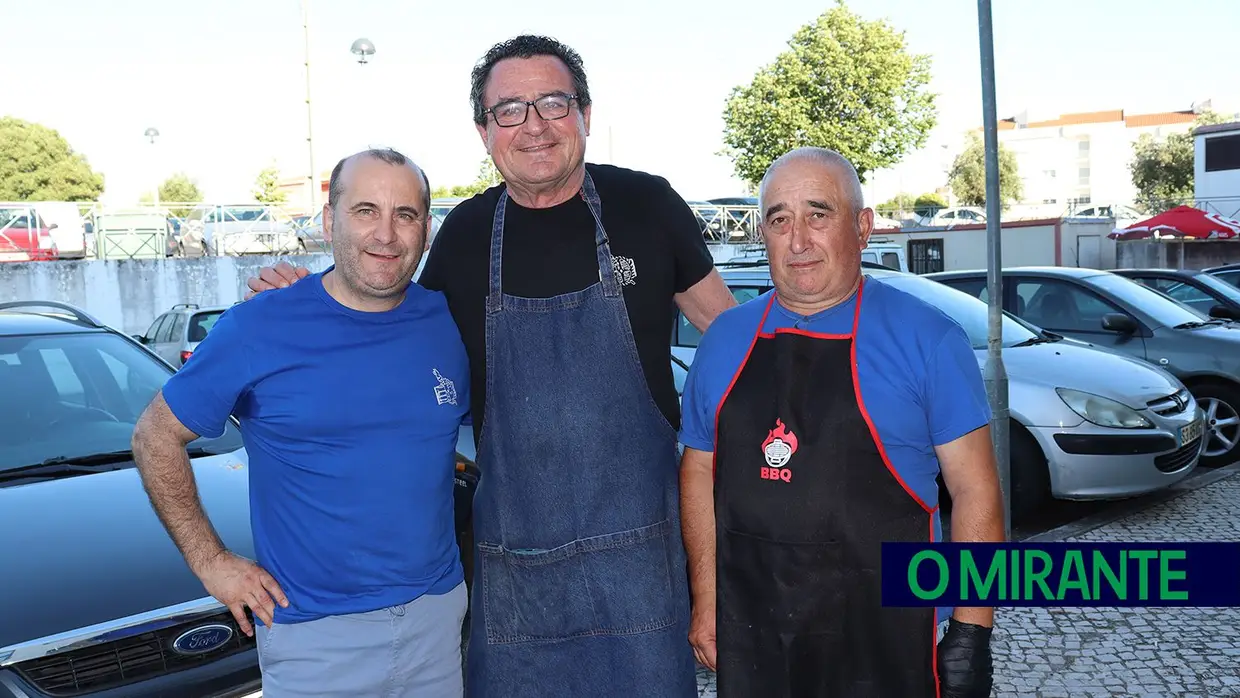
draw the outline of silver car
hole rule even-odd
[[[1079,500],[1125,498],[1158,490],[1184,479],[1197,466],[1202,448],[1203,412],[1182,383],[1167,371],[1132,358],[1089,347],[1085,343],[1046,334],[1006,313],[1003,320],[1003,355],[1008,376],[1013,519],[1019,519],[1038,509],[1049,498]],[[984,367],[987,355],[988,306],[976,298],[922,277],[868,265],[865,272],[873,279],[916,295],[953,318],[970,336],[979,365]],[[732,268],[722,265],[721,273],[739,302],[750,300],[772,288],[768,267],[755,265]],[[684,363],[691,364],[700,334],[680,315],[674,331],[672,353]],[[683,390],[683,373],[677,372],[678,389]]]
[[[212,326],[229,306],[200,307],[195,304],[178,304],[156,318],[146,332],[141,335],[133,335],[135,339],[163,359],[174,368],[179,368],[187,361],[201,341],[205,339]]]

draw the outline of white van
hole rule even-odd
[[[85,228],[82,214],[76,202],[35,202],[31,204],[42,218],[50,225],[55,224],[50,233],[59,252],[59,259],[84,259],[87,255],[87,244]]]

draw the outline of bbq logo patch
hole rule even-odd
[[[761,478],[765,480],[781,480],[789,483],[792,475],[791,470],[785,467],[797,449],[798,443],[796,435],[785,426],[781,420],[777,419],[775,428],[771,429],[762,447],[767,467],[761,467]]]
[[[453,381],[440,374],[437,369],[432,369],[434,377],[438,382],[434,389],[437,404],[441,405],[446,404],[457,405],[457,392]]]

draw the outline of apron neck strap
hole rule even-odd
[[[578,194],[588,206],[595,223],[596,258],[599,266],[599,277],[606,297],[620,297],[620,289],[615,277],[615,270],[608,237],[602,222],[602,204],[591,175],[588,170],[584,170],[584,179],[582,187]],[[489,287],[487,299],[487,312],[497,312],[502,306],[502,262],[503,236],[507,203],[509,199],[507,186],[501,188],[500,196],[494,213],[489,258]]]

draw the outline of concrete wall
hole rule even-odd
[[[1119,267],[1142,267],[1199,269],[1240,262],[1240,240],[1208,240],[1188,241],[1154,240],[1146,239],[1119,242],[1117,246],[1118,250]]]
[[[332,258],[324,253],[296,257],[222,257],[10,263],[0,265],[0,302],[18,300],[50,300],[71,303],[86,310],[102,321],[129,334],[142,334],[158,315],[178,303],[195,303],[201,305],[229,305],[243,298],[247,290],[245,283],[263,267],[284,259],[318,272],[330,265]]]

